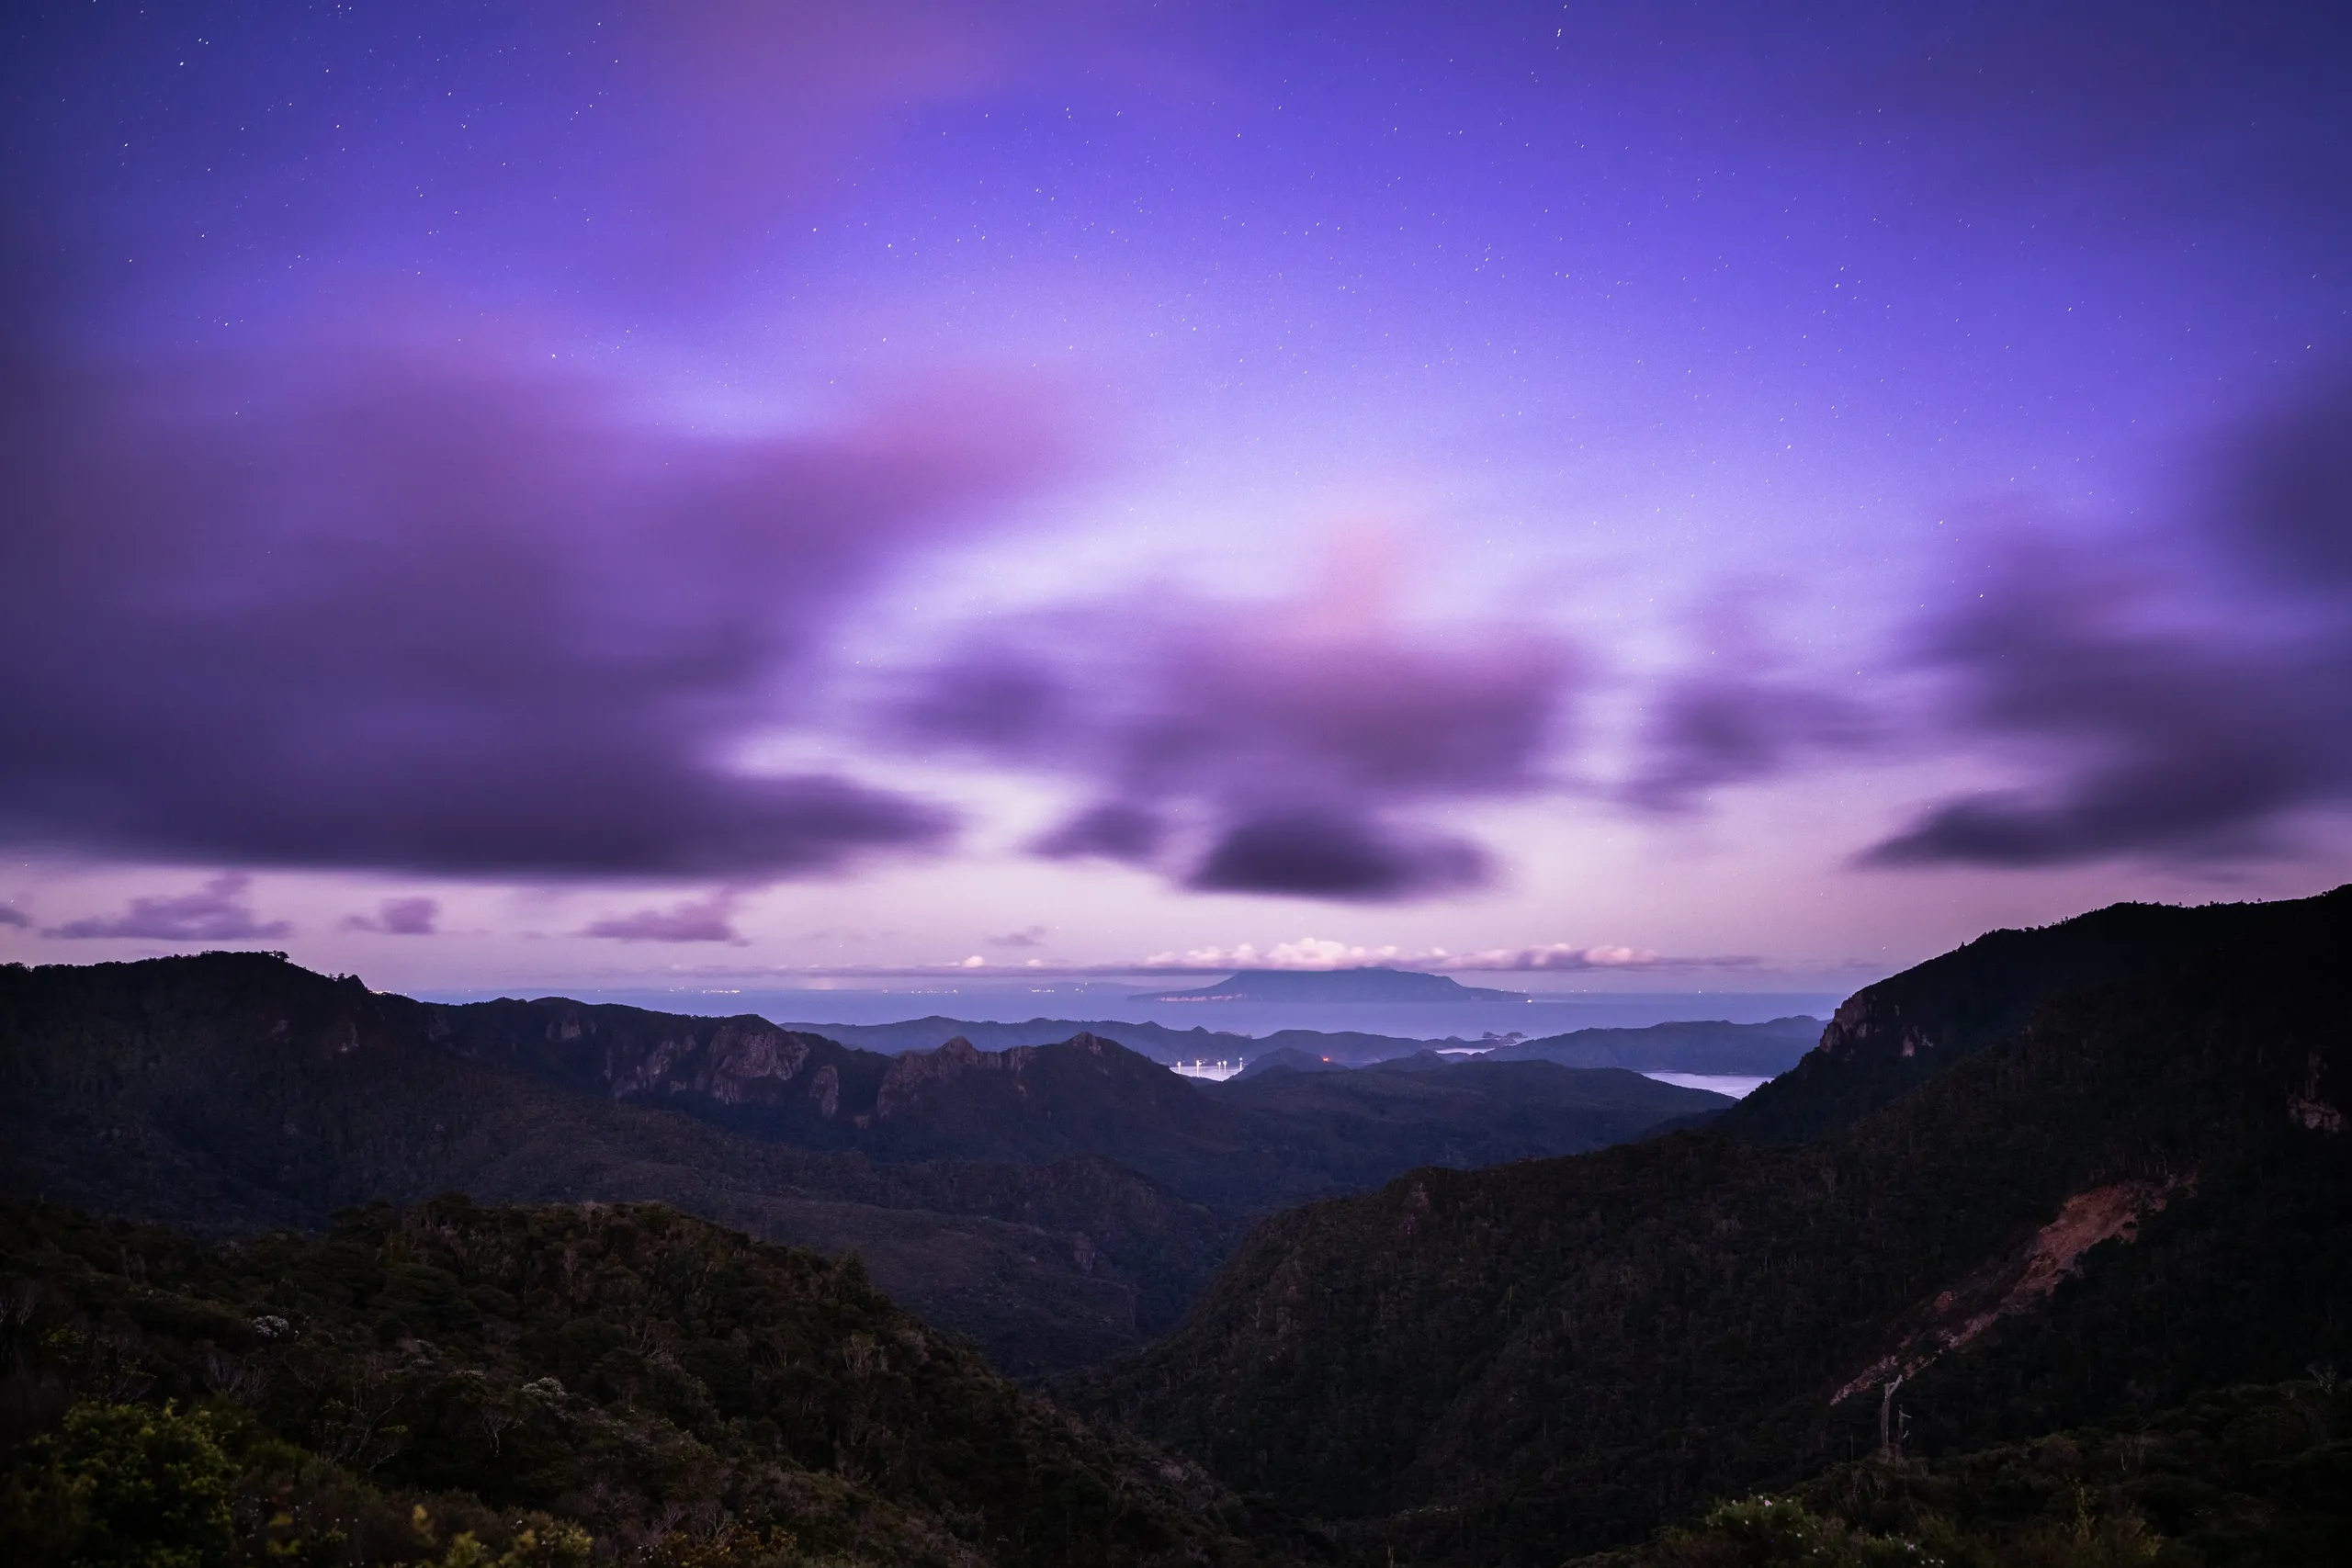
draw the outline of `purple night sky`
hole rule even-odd
[[[1842,987],[1974,934],[2113,900],[2299,896],[2352,878],[2352,21],[2340,5],[1088,5],[33,3],[5,23],[6,228],[0,228],[0,959],[49,964],[250,944],[401,987],[794,982],[955,964],[1046,975],[1135,964],[1396,961],[1650,989]]]

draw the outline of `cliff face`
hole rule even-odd
[[[820,1147],[847,1148],[873,1117],[876,1094],[894,1059],[842,1046],[817,1035],[783,1030],[759,1018],[701,1019],[553,999],[425,1007],[427,1032],[458,1055],[526,1072],[572,1089],[624,1101],[681,1109],[747,1133]]]
[[[782,1029],[760,1018],[697,1019],[557,999],[428,1007],[426,1032],[459,1057],[519,1070],[572,1089],[623,1102],[668,1107],[753,1136],[817,1148],[860,1151],[892,1162],[957,1157],[1032,1161],[1101,1151],[1192,1190],[1215,1157],[1237,1150],[1248,1139],[1237,1115],[1155,1063],[1091,1032],[1054,1044],[982,1051],[959,1036],[933,1050],[890,1055],[846,1047],[818,1035]]]

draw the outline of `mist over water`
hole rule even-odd
[[[1657,1081],[1723,1094],[1734,1099],[1743,1099],[1770,1079],[1757,1077],[1655,1071],[1642,1075]]]

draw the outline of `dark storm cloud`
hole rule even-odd
[[[87,917],[43,931],[46,937],[67,939],[141,939],[173,942],[234,941],[281,938],[290,934],[293,927],[285,920],[261,920],[246,898],[251,878],[242,874],[222,874],[190,894],[136,897],[122,914],[109,917]]]
[[[2187,584],[2125,580],[2083,547],[2009,542],[1974,597],[1962,597],[1924,630],[1919,658],[1952,682],[1962,736],[2024,756],[2038,783],[1942,801],[1863,858],[1879,866],[1949,863],[2013,867],[2066,863],[2129,853],[2186,859],[2269,855],[2290,850],[2297,814],[2352,803],[2352,384],[2338,382],[2247,433],[2205,523],[2211,568]]]
[[[28,928],[32,923],[30,917],[10,906],[0,905],[0,928]]]
[[[1490,861],[1476,845],[1427,829],[1416,817],[1439,804],[1526,795],[1550,786],[1542,770],[1580,677],[1578,663],[1560,640],[1527,632],[1415,632],[1341,593],[1340,600],[1209,604],[1174,593],[1060,613],[998,630],[927,671],[897,716],[902,735],[1078,780],[1093,800],[1032,846],[1052,859],[1091,856],[1160,866],[1193,888],[1369,900],[1420,897],[1484,882]]]
[[[383,900],[375,915],[350,915],[341,922],[343,929],[396,935],[431,935],[436,933],[439,907],[435,899],[425,897],[405,897]]]
[[[195,367],[134,379],[37,373],[20,365],[0,390],[0,469],[12,513],[0,543],[0,837],[120,855],[506,876],[771,876],[828,870],[864,852],[937,846],[952,825],[942,808],[826,773],[752,777],[728,761],[739,737],[789,712],[777,697],[813,638],[886,569],[958,526],[1040,467],[1044,446],[1015,400],[935,398],[820,436],[713,438],[661,428],[576,377],[317,344],[300,363]]]
[[[1364,817],[1332,816],[1305,809],[1268,813],[1238,822],[1224,831],[1189,878],[1190,886],[1207,891],[1295,894],[1337,899],[1389,900],[1453,891],[1480,885],[1491,874],[1488,858],[1478,846],[1454,837],[1398,831]]]

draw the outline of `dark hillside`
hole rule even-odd
[[[776,1240],[864,1253],[877,1280],[937,1324],[981,1340],[1005,1369],[1028,1373],[1103,1359],[1171,1325],[1254,1211],[1371,1185],[1419,1164],[1566,1152],[1638,1134],[1707,1097],[1648,1083],[1637,1098],[1566,1072],[1548,1097],[1514,1107],[1471,1092],[1402,1098],[1336,1132],[1308,1112],[1232,1101],[1095,1036],[989,1054],[960,1043],[889,1058],[777,1028],[757,1018],[698,1019],[552,1000],[443,1007],[376,993],[261,953],[221,953],[126,964],[0,970],[0,1181],[9,1190],[209,1232],[321,1224],[337,1208],[378,1199],[406,1202],[452,1190],[501,1201],[659,1200]],[[1509,1137],[1479,1144],[1465,1132],[1508,1111]]]
[[[1408,1058],[1350,1071],[1302,1071],[1281,1068],[1207,1086],[1217,1097],[1253,1112],[1286,1162],[1331,1172],[1341,1188],[1373,1185],[1403,1165],[1438,1165],[1465,1169],[1608,1146],[1633,1139],[1670,1117],[1713,1112],[1732,1103],[1726,1097],[1666,1084],[1616,1069],[1575,1070],[1543,1062],[1456,1062],[1430,1052],[1425,1062]]]
[[[785,1029],[819,1034],[869,1051],[891,1054],[934,1049],[954,1038],[964,1037],[982,1051],[997,1052],[1013,1046],[1058,1043],[1085,1032],[1100,1036],[1163,1064],[1251,1058],[1273,1050],[1290,1048],[1354,1065],[1412,1053],[1430,1043],[1419,1039],[1359,1032],[1286,1029],[1259,1037],[1199,1026],[1184,1029],[1137,1021],[1034,1019],[1015,1023],[956,1019],[934,1015],[922,1019],[871,1025],[787,1023]],[[1476,1043],[1450,1039],[1438,1043],[1463,1045]]]
[[[1791,1068],[1819,1043],[1823,1027],[1818,1018],[1792,1016],[1752,1024],[1737,1024],[1718,1021],[1674,1021],[1637,1028],[1593,1028],[1495,1047],[1483,1059],[1492,1061],[1544,1060],[1573,1067],[1619,1067],[1640,1071],[1665,1071],[1770,1077]]]
[[[1787,1484],[1876,1443],[1881,1394],[1891,1382],[1919,1451],[1951,1452],[2152,1412],[2232,1381],[2276,1381],[2352,1357],[2352,1141],[2342,1135],[2352,1031],[2336,986],[2352,936],[2352,891],[2217,925],[2240,939],[2046,1004],[2005,1041],[1984,1045],[1835,1137],[1801,1148],[1690,1133],[1575,1157],[1469,1172],[1419,1171],[1378,1191],[1278,1215],[1252,1234],[1176,1336],[1072,1386],[1073,1395],[1201,1460],[1228,1483],[1341,1519],[1374,1558],[1393,1547],[1398,1562],[1539,1562],[1629,1540],[1725,1492]]]
[[[878,1280],[933,1321],[981,1341],[1006,1369],[1029,1372],[1101,1358],[1172,1323],[1237,1232],[1236,1224],[1096,1156],[1014,1167],[948,1160],[899,1165],[752,1138],[673,1111],[575,1091],[428,1038],[435,1011],[260,954],[224,953],[131,964],[0,972],[0,1188],[216,1235],[272,1225],[319,1226],[338,1208],[379,1199],[407,1202],[453,1190],[505,1201],[659,1200],[776,1240],[863,1253]],[[671,1033],[725,1032],[724,1021],[669,1020]]]
[[[1497,1060],[1549,1060],[1570,1067],[1605,1067],[1763,1077],[1785,1070],[1820,1041],[1823,1021],[1801,1015],[1747,1024],[1713,1021],[1677,1021],[1639,1027],[1590,1028],[1511,1043],[1449,1036],[1436,1040],[1354,1031],[1284,1029],[1261,1035],[1128,1021],[1033,1019],[1017,1024],[933,1017],[872,1026],[784,1022],[783,1030],[832,1039],[867,1051],[890,1054],[933,1049],[960,1035],[983,1051],[1057,1043],[1080,1033],[1093,1033],[1162,1063],[1246,1059],[1252,1063],[1283,1051],[1356,1067],[1444,1047],[1476,1050]]]
[[[196,1409],[232,1461],[232,1521],[249,1562],[411,1563],[435,1556],[422,1529],[473,1529],[495,1551],[531,1527],[542,1550],[589,1535],[596,1561],[954,1565],[1260,1562],[1236,1533],[1248,1516],[1204,1475],[1115,1435],[1101,1436],[996,1376],[975,1353],[892,1306],[856,1265],[754,1241],[655,1206],[488,1209],[449,1199],[401,1213],[382,1207],[346,1213],[324,1237],[275,1234],[217,1246],[36,1205],[0,1202],[0,1280],[7,1292],[7,1399],[0,1410],[0,1470],[17,1460],[17,1486],[0,1485],[0,1527],[24,1547],[85,1530],[94,1500],[39,1485],[45,1455],[21,1446],[78,1400]]]
[[[779,1029],[758,1016],[715,1019],[679,1017],[625,1006],[582,1004],[560,998],[438,1006],[387,998],[388,1010],[452,1055],[521,1071],[578,1093],[664,1106],[753,1135],[820,1148],[851,1147],[871,1118],[892,1057],[846,1047],[820,1036]]]
[[[1994,931],[1962,947],[1863,989],[1840,1005],[1815,1048],[1774,1082],[1762,1086],[1718,1123],[1719,1131],[1764,1142],[1796,1143],[1835,1133],[1973,1052],[2013,1034],[2045,998],[2111,981],[2157,973],[2181,957],[2252,935],[2278,919],[2293,920],[2293,905],[2235,904],[2188,908],[2121,903],[2042,929]]]
[[[2018,1565],[2156,1563],[2168,1567],[2341,1568],[2352,1556],[2352,1387],[2325,1366],[2285,1383],[2216,1388],[2182,1406],[2133,1417],[2127,1431],[2094,1427],[2050,1432],[2033,1440],[1928,1460],[1894,1452],[1834,1467],[1788,1495],[1719,1504],[1697,1527],[1669,1530],[1642,1548],[1581,1559],[1572,1568],[1668,1568],[1802,1562],[1826,1568],[1916,1562]]]
[[[1317,1053],[1291,1045],[1283,1045],[1265,1050],[1250,1059],[1247,1066],[1236,1076],[1240,1080],[1252,1079],[1272,1072],[1318,1073],[1351,1071],[1347,1065]]]
[[[747,1135],[818,1149],[857,1150],[893,1163],[956,1159],[1033,1163],[1114,1150],[1128,1166],[1228,1201],[1255,1199],[1255,1191],[1204,1191],[1226,1184],[1247,1136],[1231,1116],[1164,1067],[1096,1035],[984,1053],[962,1038],[894,1055],[849,1048],[820,1036],[781,1029],[759,1018],[702,1019],[555,998],[457,1005],[418,1004],[387,998],[391,1012],[409,1011],[421,1036],[460,1056],[514,1069],[580,1094],[677,1110]]]

